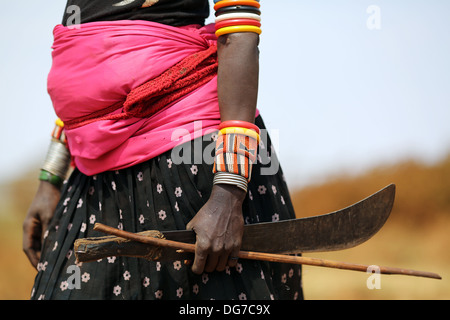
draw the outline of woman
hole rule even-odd
[[[53,63],[48,80],[48,89],[58,118],[50,150],[40,176],[41,182],[24,224],[24,251],[38,271],[31,299],[290,299],[302,297],[300,266],[235,259],[242,243],[243,224],[291,218],[295,216],[281,170],[269,175],[264,174],[264,164],[257,160],[256,153],[274,158],[269,139],[261,139],[264,125],[257,109],[259,36],[261,30],[259,0],[215,0],[216,24],[204,25],[210,9],[207,0],[156,0],[114,1],[68,0],[63,23],[54,29]],[[95,221],[129,231],[193,229],[197,235],[195,259],[190,267],[179,261],[165,263],[133,258],[115,257],[77,265],[73,252],[73,243],[76,239],[103,235],[93,230]],[[69,150],[75,169],[59,191],[69,160]],[[81,280],[75,288],[68,280],[76,264]],[[78,19],[82,24],[72,25]]]

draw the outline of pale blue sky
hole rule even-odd
[[[272,1],[262,1],[263,33],[261,37],[261,69],[259,107],[266,123],[278,142],[278,153],[288,182],[292,187],[309,183],[324,175],[342,170],[352,171],[365,169],[381,163],[389,163],[412,157],[431,162],[438,160],[450,152],[450,2],[446,0],[392,0],[388,1],[342,0],[294,0]],[[1,65],[0,90],[2,115],[0,125],[1,142],[0,179],[9,179],[41,164],[45,155],[55,116],[46,89],[46,79],[51,63],[52,29],[61,19],[66,1],[51,1],[52,5],[29,0],[4,2],[0,15]],[[366,24],[371,15],[366,10],[371,4],[380,8],[381,30],[369,30]]]

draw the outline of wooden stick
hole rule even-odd
[[[258,260],[265,261],[307,265],[333,268],[356,271],[367,272],[370,266],[366,265],[356,264],[308,257],[256,252],[240,251],[238,257],[242,259]],[[99,223],[95,223],[94,230],[95,230],[120,237],[130,240],[144,243],[155,246],[166,247],[187,252],[195,253],[195,245],[187,243],[179,242],[163,239],[148,237],[125,231],[114,228]],[[392,274],[422,277],[437,279],[442,279],[440,275],[430,272],[399,268],[377,266],[380,273],[383,274]]]

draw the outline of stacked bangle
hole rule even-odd
[[[214,5],[216,20],[215,18],[216,26],[216,36],[219,37],[226,34],[240,32],[251,32],[261,34],[261,14],[259,1],[255,0],[216,0]]]
[[[219,9],[230,6],[244,5],[251,6],[258,8],[260,8],[260,4],[259,1],[253,0],[222,0],[215,2],[214,9],[215,10],[217,11]]]
[[[250,13],[240,12],[236,13],[230,13],[218,16],[215,19],[216,24],[221,21],[235,19],[251,19],[256,21],[259,22],[261,21],[261,17],[258,15]],[[216,28],[217,30],[217,25]]]
[[[60,187],[66,176],[69,168],[71,157],[67,145],[67,140],[64,131],[64,125],[61,120],[57,119],[55,127],[52,132],[52,137],[49,149],[40,174],[39,179],[43,181],[48,181],[56,186]]]
[[[234,185],[247,192],[248,188],[248,184],[247,179],[239,175],[231,173],[223,172],[216,172],[214,176],[213,182],[214,186],[216,184],[227,184]]]
[[[248,182],[250,183],[252,166],[255,163],[257,154],[257,148],[259,141],[259,128],[252,123],[241,121],[225,121],[220,124],[219,129],[219,135],[216,144],[216,149],[213,172],[215,173],[214,184],[224,183],[229,184],[233,184],[246,191]]]
[[[242,19],[231,19],[220,21],[216,23],[216,29],[218,30],[225,27],[236,26],[242,25],[246,25],[259,27],[262,25],[261,24],[258,20],[241,18]]]
[[[216,9],[215,15],[216,17],[221,15],[223,14],[239,12],[246,12],[254,14],[260,15],[261,13],[260,9],[252,6],[243,6],[237,5],[235,6],[229,6],[221,8],[217,10]]]

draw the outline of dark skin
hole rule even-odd
[[[61,194],[60,189],[46,181],[41,181],[39,185],[38,190],[30,206],[23,224],[23,250],[33,266],[36,268],[40,258],[43,240],[43,236],[52,218]]]
[[[242,206],[246,193],[237,187],[230,185],[215,185],[212,190],[211,197],[187,226],[187,229],[194,229],[197,235],[196,250],[192,270],[195,274],[201,274],[202,272],[223,271],[227,265],[233,267],[237,264],[237,260],[229,258],[237,257],[241,246],[244,224],[242,210]],[[258,90],[259,64],[259,36],[254,33],[237,33],[218,37],[218,59],[219,63],[218,76],[218,94],[221,118],[222,121],[231,120],[241,120],[253,123],[255,118]]]
[[[208,200],[186,227],[195,231],[197,236],[195,258],[191,270],[198,275],[204,272],[222,271],[228,266],[233,267],[237,264],[237,260],[229,258],[237,257],[242,241],[244,223],[242,211],[242,205],[247,193],[239,188],[231,185],[215,185]],[[218,59],[219,63],[218,76],[218,92],[221,120],[241,120],[253,123],[255,119],[255,115],[258,91],[259,61],[259,36],[254,33],[237,33],[221,36],[218,40]],[[43,235],[53,215],[60,197],[60,190],[49,183],[42,181],[29,209],[23,224],[23,249],[35,269],[41,254]]]

